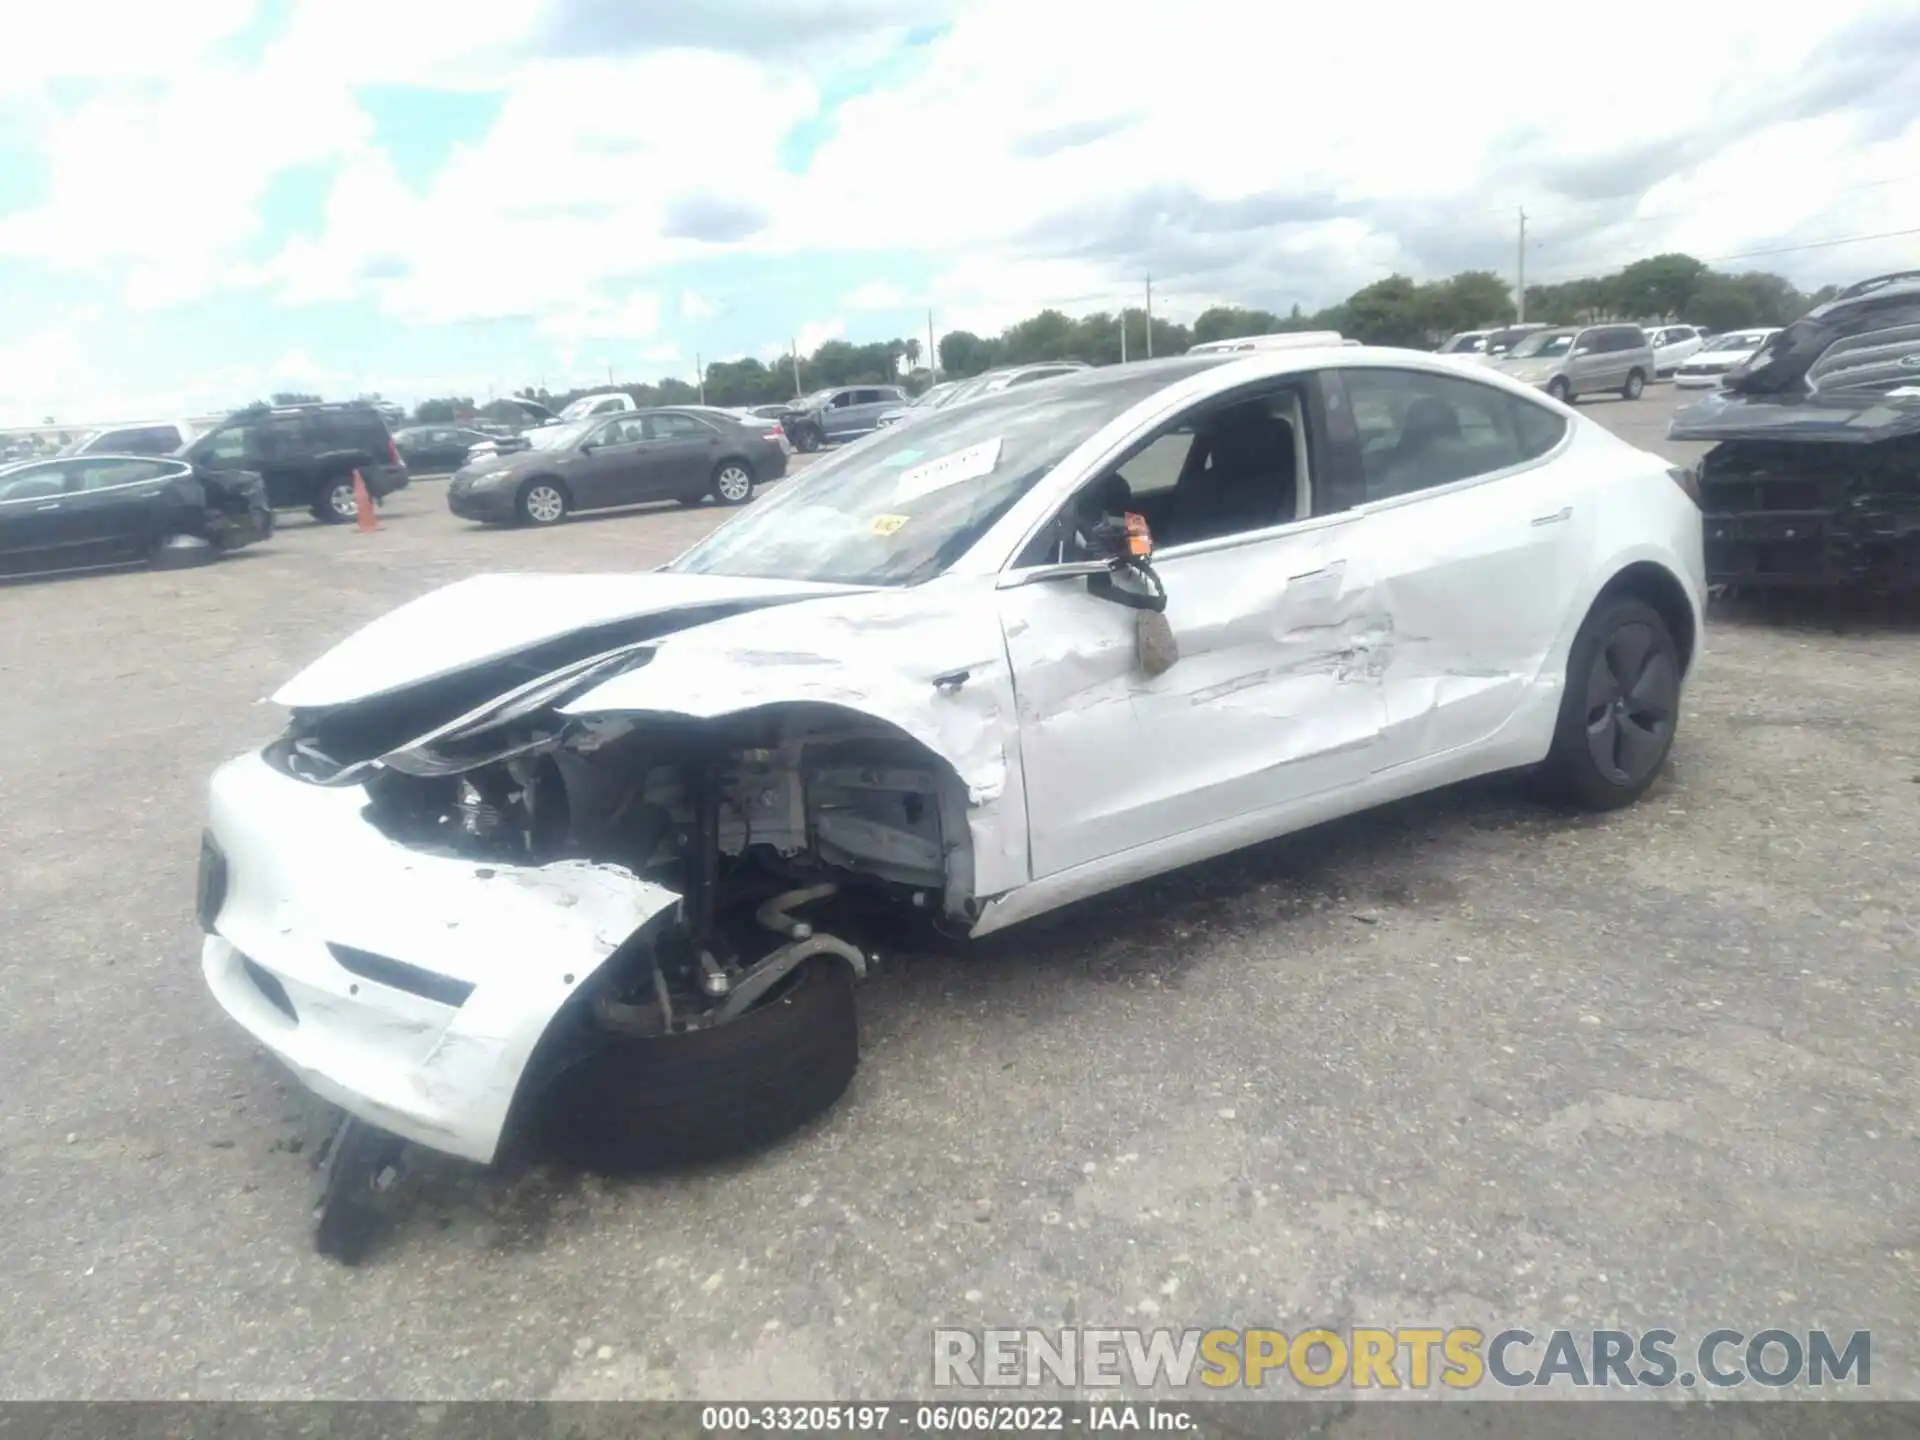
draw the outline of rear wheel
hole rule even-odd
[[[1630,371],[1626,381],[1621,390],[1621,394],[1624,399],[1633,400],[1640,398],[1645,388],[1646,378],[1643,372],[1637,368]]]
[[[538,526],[549,526],[558,523],[565,518],[569,508],[568,498],[564,489],[556,480],[536,478],[525,483],[516,498],[516,508],[522,523]]]
[[[315,518],[325,523],[347,523],[357,520],[358,511],[354,484],[351,475],[326,481],[312,508]]]
[[[812,453],[819,450],[823,443],[823,435],[818,428],[810,424],[804,424],[797,427],[792,437],[795,448],[803,453]]]
[[[1563,701],[1544,776],[1559,798],[1589,810],[1610,810],[1634,802],[1650,787],[1668,757],[1676,730],[1681,683],[1679,652],[1665,620],[1652,606],[1632,597],[1601,601],[1585,620],[1571,648]]]
[[[831,1106],[847,1088],[858,1062],[858,1038],[852,974],[846,965],[830,958],[807,961],[769,998],[736,1019],[712,1028],[665,1036],[635,1037],[601,1031],[592,1053],[557,1076],[544,1098],[548,1134],[565,1157],[590,1168],[618,1173],[739,1153],[771,1143]]]
[[[750,469],[741,461],[724,461],[717,467],[713,480],[713,492],[722,503],[728,505],[741,505],[751,498],[754,485],[754,478]]]

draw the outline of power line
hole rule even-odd
[[[1706,258],[1703,263],[1716,263],[1724,261],[1783,254],[1860,242],[1901,237],[1920,234],[1920,226],[1899,230],[1833,238],[1785,246]]]
[[[1730,261],[1786,254],[1835,247],[1848,244],[1916,235],[1920,235],[1920,226],[1892,231],[1837,237],[1707,257],[1694,257],[1709,265]],[[1552,279],[1534,281],[1535,285],[1556,285],[1582,279],[1596,278],[1591,272],[1577,273],[1568,272]],[[1652,256],[1643,255],[1633,260],[1620,262],[1602,274],[1607,274]]]
[[[1798,187],[1799,193],[1816,195],[1824,197],[1854,193],[1858,191],[1920,181],[1920,171],[1840,186],[1826,186],[1809,189]],[[1580,206],[1590,207],[1609,203],[1604,198],[1581,202],[1574,202],[1574,206],[1558,212],[1547,212],[1544,216],[1531,214],[1529,219],[1550,221],[1585,218],[1576,212]],[[1698,212],[1696,208],[1685,211],[1664,211],[1626,217],[1619,223],[1633,223],[1656,220],[1689,218]],[[1723,187],[1695,192],[1702,197],[1729,196],[1749,193],[1752,187],[1745,185]],[[1512,206],[1475,213],[1473,217],[1512,214]]]

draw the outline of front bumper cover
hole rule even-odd
[[[213,778],[199,907],[207,934],[201,955],[205,981],[225,1011],[317,1094],[370,1124],[424,1146],[485,1164],[493,1160],[534,1048],[562,1007],[634,932],[678,905],[678,895],[618,867],[575,860],[536,866],[478,862],[402,848],[364,820],[365,790],[312,786],[280,773],[255,753],[223,765]]]

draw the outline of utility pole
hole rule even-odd
[[[1151,278],[1149,274],[1146,278],[1145,317],[1146,339],[1146,358],[1151,359],[1153,355],[1151,326],[1152,322],[1152,299]]]
[[[1119,314],[1120,360],[1122,364],[1127,363],[1127,331],[1126,308],[1123,304]]]
[[[939,374],[939,363],[934,333],[933,313],[930,308],[927,315],[928,363],[931,383],[937,382]]]
[[[704,383],[704,367],[700,353],[696,351],[696,371],[699,399],[699,403],[704,406],[706,402]]]
[[[611,387],[613,383],[613,368],[609,362],[606,367],[608,385]]]
[[[795,399],[802,398],[801,379],[797,356],[797,338],[790,341],[790,352],[795,390]]]
[[[1525,276],[1526,228],[1526,216],[1523,206],[1519,211],[1519,223],[1517,257],[1516,323],[1524,323],[1526,318]]]

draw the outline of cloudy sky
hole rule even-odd
[[[626,0],[61,0],[11,19],[0,112],[0,424],[169,414],[241,402],[278,387],[419,397],[693,373],[694,359],[899,335],[997,327],[1049,303],[1075,313],[1135,299],[1151,273],[1158,310],[1186,319],[1213,301],[1314,308],[1395,270],[1423,277],[1515,265],[1516,207],[1530,213],[1529,278],[1567,279],[1674,247],[1814,285],[1920,263],[1920,4],[1830,0],[1818,6],[1664,3],[1571,7],[1483,0],[1196,0],[1128,6],[1082,0]]]

